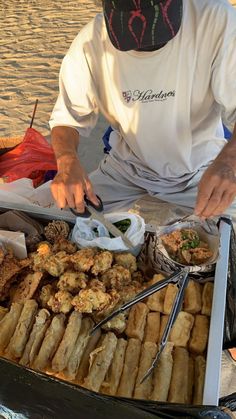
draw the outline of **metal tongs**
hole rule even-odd
[[[151,366],[147,371],[141,381],[140,384],[150,375],[157,364],[161,354],[166,345],[168,338],[169,334],[174,323],[181,308],[183,300],[184,295],[184,291],[189,281],[189,269],[188,267],[180,269],[167,278],[164,279],[152,285],[141,292],[137,296],[114,311],[104,319],[95,325],[89,334],[92,334],[99,328],[119,314],[122,313],[137,303],[145,299],[153,294],[158,291],[164,288],[169,284],[176,284],[178,288],[178,291],[175,298],[170,315],[162,336],[161,340],[159,344],[159,348],[155,358]]]

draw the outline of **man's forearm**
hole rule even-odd
[[[225,164],[227,164],[234,172],[236,176],[236,123],[233,132],[232,137],[228,143],[225,146],[221,152],[216,159],[216,161],[219,160],[223,159]]]
[[[62,126],[57,126],[52,129],[51,136],[51,141],[52,145],[56,158],[57,161],[61,161],[60,160],[68,157],[69,158],[77,157],[77,150],[79,143],[79,134],[76,129],[70,127]]]

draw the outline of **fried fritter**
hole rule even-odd
[[[67,291],[59,291],[53,296],[51,296],[47,303],[47,306],[55,313],[62,313],[66,314],[70,312],[73,307],[72,308],[72,304],[73,296]]]
[[[31,254],[32,264],[33,270],[36,271],[45,271],[45,264],[47,260],[52,254],[52,249],[50,243],[46,242],[42,242],[38,244],[37,251]]]
[[[25,263],[22,261],[27,261],[26,267],[28,263],[27,259],[20,261],[19,261],[14,257],[13,252],[8,252],[5,256],[1,264],[0,265],[0,301],[4,301],[4,300],[8,295],[9,290],[12,283],[15,279],[15,275],[19,273],[25,266]]]
[[[86,288],[88,280],[88,279],[87,275],[83,272],[66,271],[65,273],[61,275],[59,280],[57,284],[58,289],[61,291],[67,291],[72,293],[73,295],[76,294],[82,289]]]
[[[110,296],[110,300],[108,305],[107,305],[102,309],[94,313],[94,317],[93,315],[95,321],[99,321],[104,318],[106,317],[114,311],[118,306],[120,302],[120,295],[118,291],[114,290],[110,290],[108,293]]]
[[[132,282],[132,284],[125,286],[120,290],[119,289],[120,300],[120,304],[123,304],[127,302],[133,298],[140,292],[146,288],[140,285],[140,284],[136,282]]]
[[[6,253],[3,248],[4,247],[0,247],[0,263],[1,265],[5,257]]]
[[[112,266],[113,256],[111,252],[107,251],[103,251],[95,255],[94,259],[94,263],[91,272],[96,276],[105,272]]]
[[[99,289],[103,291],[104,292],[106,292],[106,288],[103,282],[95,278],[94,278],[90,280],[88,284],[89,286],[89,288],[95,289]]]
[[[137,269],[136,257],[130,253],[118,253],[114,255],[115,261],[116,264],[124,267],[125,268],[126,268],[132,273],[138,270]]]
[[[105,307],[108,306],[111,300],[111,296],[107,293],[106,293],[99,289],[83,289],[85,290],[81,290],[77,296],[73,298],[72,303],[75,309],[76,310],[82,313],[91,313],[96,310],[101,310]]]
[[[40,305],[44,308],[47,308],[48,306],[47,304],[50,298],[55,296],[55,291],[52,285],[50,284],[46,284],[48,285],[43,286],[40,293],[39,298]]]
[[[87,272],[90,270],[94,263],[94,257],[97,251],[93,248],[86,248],[80,250],[73,254],[70,258],[71,263],[73,264],[75,270],[83,272]]]
[[[59,277],[60,276],[64,273],[67,268],[69,264],[70,257],[65,251],[61,251],[53,255],[49,256],[46,261],[44,267],[45,270],[51,275],[55,277]]]
[[[120,290],[125,286],[131,283],[131,275],[130,271],[122,266],[116,265],[114,265],[114,266],[105,272],[102,276],[102,280],[106,286],[106,287],[115,289]]]
[[[78,250],[76,244],[71,242],[67,239],[63,237],[61,237],[57,239],[56,243],[54,243],[52,247],[52,251],[53,253],[57,253],[60,251],[64,251],[68,254],[73,254]]]

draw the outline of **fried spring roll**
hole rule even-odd
[[[89,389],[95,391],[99,391],[100,388],[112,361],[115,351],[117,343],[117,339],[116,335],[112,332],[108,332],[105,336],[102,343],[102,350],[97,352],[93,359],[88,375],[84,381],[84,386]]]
[[[209,317],[202,315],[196,315],[194,325],[192,331],[191,337],[189,343],[189,350],[192,352],[196,354],[201,354],[205,351],[207,344],[208,340],[209,328]]]
[[[166,289],[165,297],[164,301],[163,312],[164,314],[169,315],[172,309],[176,295],[178,291],[178,287],[177,286],[173,284],[169,284]]]
[[[173,348],[173,343],[169,342],[168,341],[160,357],[157,365],[154,371],[153,378],[153,390],[150,397],[151,400],[165,402],[168,398],[168,394],[171,380],[173,364],[173,358],[172,354]]]
[[[201,314],[204,315],[210,316],[211,314],[212,305],[213,295],[214,286],[213,282],[208,282],[204,284],[202,296],[202,307]]]
[[[70,380],[74,380],[76,377],[83,354],[86,347],[90,338],[90,337],[89,333],[92,328],[94,324],[94,323],[91,318],[83,318],[82,321],[79,335],[78,336],[73,350],[70,357],[66,368],[64,372],[65,376]]]
[[[194,314],[199,312],[201,311],[202,303],[202,294],[201,296],[202,289],[201,285],[197,282],[192,280],[190,280],[184,294],[184,301],[183,308],[186,312]]]
[[[19,302],[23,303],[27,300],[31,299],[36,291],[43,276],[43,272],[33,272],[35,273],[30,273],[26,275],[22,282],[19,284],[14,293],[12,302]]]
[[[73,311],[70,316],[64,335],[60,344],[52,361],[52,370],[55,372],[59,372],[63,371],[66,367],[73,350],[80,331],[82,319],[82,314],[78,312]]]
[[[150,311],[163,312],[164,307],[164,303],[166,291],[166,288],[163,288],[163,289],[155,293],[149,297],[148,297],[147,301],[147,305]],[[154,275],[152,280],[148,283],[151,285],[155,284],[156,283],[165,278],[162,274],[157,274],[155,275]]]
[[[1,321],[0,324],[0,354],[2,354],[9,343],[17,325],[21,312],[23,308],[23,304],[17,303],[13,303],[10,308],[10,310],[4,317]]]
[[[103,393],[110,395],[115,395],[119,384],[123,369],[126,349],[127,345],[127,341],[125,339],[121,338],[119,339],[118,339],[116,348],[112,362],[110,366],[107,374],[100,390]]]
[[[194,389],[193,404],[196,405],[201,405],[203,402],[203,395],[205,378],[206,362],[205,358],[200,355],[195,358],[195,376]]]
[[[45,336],[46,331],[50,323],[50,315],[49,311],[45,309],[41,309],[36,316],[32,331],[31,330],[30,336],[26,345],[22,356],[19,363],[25,366],[31,366],[36,356],[37,355],[42,342]]]
[[[175,347],[173,357],[174,362],[169,392],[168,401],[174,403],[186,403],[188,396],[188,373],[187,375],[189,356],[188,352],[185,348],[179,347]]]
[[[162,315],[160,321],[160,328],[159,341],[159,343],[163,335],[167,322],[169,318],[170,317],[166,315]]]
[[[188,391],[187,404],[192,404],[193,400],[193,391],[195,378],[194,377],[195,373],[194,368],[194,360],[190,355],[189,359],[188,370]]]
[[[150,312],[152,313],[148,313],[147,318],[144,336],[144,341],[147,342],[157,343],[159,338],[160,330],[160,313],[158,312]]]
[[[37,302],[34,300],[27,300],[24,304],[21,314],[14,333],[12,337],[6,350],[6,356],[12,359],[16,359],[21,357],[23,353],[24,349],[32,328],[35,318],[37,312],[38,306]]]
[[[136,338],[142,341],[144,336],[144,330],[145,328],[147,315],[149,310],[148,309],[147,305],[141,302],[133,306],[130,311],[125,332],[128,337],[132,338]]]
[[[191,331],[193,327],[194,321],[194,317],[192,314],[182,311],[180,311],[176,319],[170,332],[169,339],[169,341],[173,342],[174,346],[177,346],[186,347],[190,337]]]
[[[94,351],[101,336],[101,329],[97,329],[90,337],[87,345],[83,354],[79,367],[78,373],[76,378],[76,382],[77,380],[81,385],[83,382],[85,377],[87,376],[89,368],[89,363],[90,353]]]
[[[4,307],[0,306],[0,322],[2,320],[4,316],[8,313],[8,309]]]
[[[152,374],[141,384],[140,382],[147,371],[150,368],[155,357],[157,352],[157,344],[150,342],[145,342],[142,347],[141,350],[141,354],[138,372],[134,393],[134,398],[139,399],[148,399],[151,393],[152,389]]]
[[[48,365],[56,351],[63,336],[65,329],[64,323],[65,323],[65,314],[58,314],[53,318],[51,323],[47,331],[38,354],[33,363],[33,368],[40,370],[44,370]]]
[[[128,344],[126,350],[124,365],[122,374],[119,386],[117,391],[117,395],[123,397],[132,397],[138,370],[139,361],[141,348],[141,343],[139,339],[131,338],[128,340]]]

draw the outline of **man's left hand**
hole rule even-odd
[[[194,213],[201,218],[208,218],[212,216],[217,216],[223,214],[232,203],[236,196],[236,177],[233,168],[222,158],[218,158],[210,165],[203,175],[199,184],[196,204]]]

